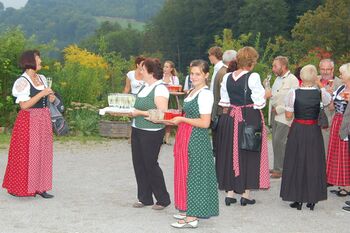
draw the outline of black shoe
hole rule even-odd
[[[350,207],[350,201],[345,201],[345,204]]]
[[[225,202],[226,206],[230,206],[231,202],[233,204],[237,202],[238,201],[234,198],[229,197],[225,197]]]
[[[55,196],[47,193],[48,192],[44,192],[42,193],[37,193],[37,194],[46,199],[52,198]]]
[[[306,207],[307,206],[309,208],[311,209],[309,210],[314,210],[315,204],[316,203],[307,203]]]
[[[348,206],[344,206],[346,207],[342,207],[342,210],[348,213],[350,213],[350,207]]]
[[[291,208],[297,208],[297,210],[301,210],[302,208],[302,203],[300,202],[294,202],[289,205]]]
[[[240,202],[241,206],[246,206],[247,204],[252,205],[256,203],[257,202],[253,199],[250,199],[252,200],[242,197],[241,196]]]
[[[345,213],[350,213],[350,206],[345,206],[341,209],[343,209],[343,211],[347,212]]]

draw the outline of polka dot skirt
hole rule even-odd
[[[18,115],[13,129],[8,158],[8,162],[3,183],[3,187],[7,189],[9,193],[19,196],[32,196],[36,193],[51,190],[52,186],[52,170],[53,148],[53,143],[52,128],[49,110],[46,108],[32,108],[34,109],[21,110]]]

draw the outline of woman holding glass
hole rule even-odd
[[[52,190],[52,171],[53,149],[53,143],[52,126],[49,109],[47,107],[47,101],[54,102],[55,98],[52,90],[48,86],[45,76],[36,73],[41,69],[41,63],[40,52],[36,50],[29,50],[22,53],[20,60],[20,66],[24,72],[15,82],[12,91],[12,93],[21,109],[18,114],[13,129],[9,151],[8,162],[3,183],[3,187],[13,196],[34,196],[38,194],[44,198],[52,198],[53,196],[45,191]]]
[[[180,221],[170,224],[174,227],[179,228],[189,227],[194,229],[198,224],[198,218],[207,218],[219,215],[218,195],[213,154],[208,128],[210,124],[212,107],[214,99],[212,92],[208,89],[206,82],[209,76],[209,67],[208,63],[202,60],[195,60],[191,62],[190,71],[190,77],[194,87],[184,101],[184,105],[183,109],[185,113],[185,117],[175,117],[170,122],[179,126],[176,136],[174,151],[175,167],[174,182],[175,190],[175,207],[182,212],[173,216]]]
[[[158,158],[165,131],[163,124],[156,124],[144,119],[149,116],[149,110],[153,109],[157,109],[164,112],[168,107],[169,92],[162,82],[162,69],[159,60],[148,58],[141,63],[141,73],[145,84],[137,95],[134,107],[135,109],[132,113],[133,118],[131,138],[132,154],[133,163],[137,184],[137,192],[138,202],[133,204],[133,208],[141,208],[148,205],[153,205],[152,209],[161,210],[170,204],[170,197],[165,184],[163,173],[158,163]],[[156,204],[154,205],[152,194],[156,199]]]

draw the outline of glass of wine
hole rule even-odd
[[[51,88],[52,86],[52,78],[50,77],[46,77],[48,88]]]

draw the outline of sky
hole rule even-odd
[[[5,8],[10,7],[12,7],[18,9],[24,6],[26,5],[24,4],[26,4],[28,0],[0,0],[0,2],[2,2],[3,3]]]

